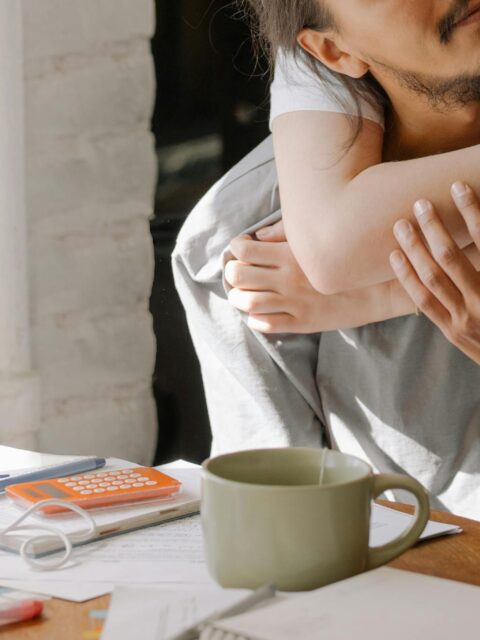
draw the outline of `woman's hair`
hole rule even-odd
[[[369,72],[363,79],[354,79],[334,72],[305,51],[297,42],[297,37],[303,28],[307,28],[321,32],[335,27],[334,16],[322,0],[238,0],[246,12],[250,22],[255,42],[266,55],[270,63],[270,69],[273,70],[278,50],[288,53],[312,70],[326,88],[331,87],[331,93],[341,106],[346,107],[348,101],[333,89],[340,81],[356,105],[358,119],[352,121],[354,133],[350,146],[354,143],[361,129],[362,123],[362,100],[366,100],[373,108],[390,104],[385,93],[373,76]]]

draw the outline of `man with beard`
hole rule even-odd
[[[421,481],[430,493],[435,506],[480,518],[480,368],[452,345],[426,317],[413,315],[386,320],[372,315],[361,328],[326,331],[318,321],[322,334],[269,336],[257,335],[228,310],[216,261],[231,238],[248,225],[255,225],[249,232],[273,220],[264,216],[275,210],[269,152],[265,146],[242,164],[198,206],[182,231],[174,257],[177,284],[187,310],[191,330],[202,365],[216,449],[289,444],[320,445],[323,429],[330,445],[368,460],[377,470],[408,473]],[[280,45],[288,55],[299,41],[304,50],[338,77],[353,79],[363,91],[371,89],[385,99],[386,126],[383,159],[387,161],[419,159],[429,155],[451,152],[480,142],[479,72],[480,68],[480,14],[472,2],[437,0],[318,0],[255,2],[260,13],[262,25],[274,48]],[[311,282],[321,282],[323,265],[322,237],[332,238],[323,225],[313,224],[311,207],[295,207],[294,193],[305,193],[306,178],[305,149],[315,154],[311,131],[305,129],[287,137],[299,139],[288,165],[278,157],[283,212],[289,245]],[[372,259],[360,261],[362,270],[352,269],[356,287],[368,286],[392,277],[387,258],[394,248],[393,239],[376,232],[379,221],[367,213],[354,230]],[[249,289],[244,279],[249,260],[243,259],[244,268],[236,270],[233,285],[240,290]],[[348,231],[344,230],[334,247],[345,263],[341,244]],[[408,244],[414,233],[411,227],[397,239]],[[389,230],[394,225],[386,210],[384,223]],[[364,192],[364,199],[379,197],[377,192]],[[383,240],[372,247],[367,241],[373,237]]]

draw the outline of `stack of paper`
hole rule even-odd
[[[200,495],[200,476],[198,466],[181,461],[160,468],[182,482],[182,492],[176,499],[133,506],[93,510],[91,512],[101,532],[101,542],[89,543],[74,550],[73,561],[60,570],[40,572],[30,569],[19,556],[0,551],[0,584],[18,589],[26,589],[79,602],[112,592],[115,583],[138,581],[143,582],[190,582],[194,583],[210,581],[203,563],[203,552],[197,518],[177,519],[185,514],[198,512]],[[32,516],[30,522],[47,523],[60,528],[68,534],[85,526],[84,521],[75,514],[60,514],[54,517]],[[21,511],[19,507],[10,503],[6,496],[0,496],[0,529],[16,519]],[[108,468],[122,468],[133,465],[125,461],[109,459]],[[11,549],[17,549],[22,538],[10,538],[8,544]],[[140,529],[135,532],[118,536],[119,530]],[[167,520],[173,520],[160,528],[150,526]],[[7,542],[4,538],[1,543],[5,547]]]
[[[96,523],[99,539],[182,517],[200,512],[200,479],[197,469],[169,469],[169,474],[182,482],[182,489],[176,498],[151,501],[145,501],[141,503],[95,509],[89,511]],[[73,512],[49,516],[36,513],[31,516],[29,523],[48,524],[68,535],[77,534],[85,529],[85,521]],[[23,510],[5,496],[0,496],[0,528],[14,521]],[[44,539],[40,542],[33,542],[29,549],[36,555],[62,549],[64,544],[57,538]],[[30,536],[32,532],[17,534],[13,533],[0,539],[0,548],[14,551],[18,551],[23,541]],[[114,460],[109,460],[105,469],[114,469],[125,468],[125,463],[121,466]]]

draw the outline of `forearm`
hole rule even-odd
[[[415,305],[398,280],[394,279],[390,281],[369,287],[331,296],[331,302],[336,310],[335,317],[332,313],[332,321],[327,330],[352,328],[412,314],[415,312]],[[480,270],[480,252],[473,244],[463,251],[478,272]]]
[[[387,258],[396,245],[392,230],[395,220],[408,217],[414,223],[412,208],[417,199],[427,197],[437,206],[446,225],[459,245],[463,247],[471,242],[463,220],[453,203],[450,194],[450,184],[460,179],[469,183],[475,190],[480,190],[480,145],[440,155],[405,161],[381,163],[381,140],[383,136],[378,127],[366,124],[353,148],[342,157],[339,150],[350,135],[350,130],[338,114],[286,114],[274,122],[274,140],[286,234],[294,255],[312,284],[320,292],[330,294],[384,282],[393,277]],[[329,130],[335,130],[335,135],[329,137]]]
[[[337,274],[340,290],[373,284],[391,279],[392,272],[387,258],[396,246],[396,241],[392,232],[393,225],[399,218],[406,218],[416,225],[413,209],[414,202],[424,196],[434,203],[450,233],[460,247],[464,248],[472,242],[465,224],[454,203],[450,191],[451,185],[460,178],[471,185],[475,190],[480,190],[480,145],[449,154],[396,163],[385,163],[367,169],[350,182],[338,204],[345,213],[337,219],[337,247],[343,256],[350,256],[347,269]],[[368,213],[361,210],[368,206]],[[341,257],[337,265],[342,266]]]
[[[339,330],[359,327],[393,318],[411,314],[415,312],[414,305],[396,279],[392,281],[326,297],[332,310],[329,314],[324,314],[320,308],[316,331],[324,331]],[[324,299],[321,305],[325,305]]]
[[[293,254],[289,244],[286,240],[282,225],[276,224],[269,241],[256,240],[244,235],[234,238],[230,243],[232,258],[225,266],[225,278],[232,288],[228,296],[230,304],[247,314],[250,328],[265,333],[313,333],[357,327],[413,313],[415,308],[411,298],[405,292],[402,278],[333,295],[323,294],[314,289]],[[480,270],[480,254],[474,244],[463,251],[476,270]],[[449,237],[450,251],[453,256],[454,240]],[[474,227],[469,222],[472,238],[475,234]],[[427,269],[423,268],[417,273],[425,273]],[[424,310],[425,304],[419,303]],[[449,236],[444,228],[444,235]],[[463,265],[469,262],[462,260]]]

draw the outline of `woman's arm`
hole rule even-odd
[[[278,239],[264,242],[242,236],[230,242],[230,250],[234,258],[225,265],[225,278],[232,287],[228,296],[229,302],[239,310],[248,314],[247,323],[250,328],[265,334],[289,333],[305,334],[359,327],[371,323],[414,313],[415,305],[398,282],[394,280],[369,287],[332,295],[321,294],[313,288],[295,259],[287,241]]]
[[[315,289],[327,295],[385,282],[394,277],[388,259],[396,244],[392,229],[396,220],[405,217],[415,222],[412,207],[416,200],[427,195],[441,212],[442,219],[460,247],[468,246],[471,241],[466,225],[452,202],[449,191],[450,185],[460,179],[470,183],[474,189],[480,190],[480,145],[439,155],[406,161],[382,163],[383,131],[380,126],[364,119],[361,133],[350,150],[344,152],[352,133],[349,119],[342,114],[313,111],[284,113],[273,121],[273,131],[276,161],[278,169],[284,223],[289,244],[298,262]]]
[[[284,234],[283,225],[281,221],[269,228],[271,232],[269,241],[258,241],[248,236],[236,237],[229,246],[235,259],[228,262],[225,268],[225,279],[234,287],[229,294],[229,302],[238,309],[248,313],[248,326],[263,333],[311,333],[357,327],[414,313],[417,304],[428,315],[425,305],[419,302],[418,296],[419,286],[411,286],[413,271],[400,270],[404,277],[368,287],[332,295],[321,294],[313,288],[295,259]],[[480,207],[473,193],[471,200],[456,201],[463,220],[467,220],[473,237],[477,237],[477,246],[473,244],[462,251],[457,251],[454,258],[464,266],[471,264],[470,272],[480,271],[480,237],[476,228],[480,223]],[[432,287],[434,282],[445,285],[448,281],[441,266],[428,259],[428,251],[423,251],[420,259],[415,264],[417,275],[421,275]],[[421,241],[418,233],[414,232],[410,241],[399,238],[409,260]],[[433,224],[422,222],[421,226],[430,243]],[[454,239],[450,238],[445,246],[454,246]],[[457,315],[464,317],[461,306]],[[480,307],[477,319],[480,323]],[[435,250],[438,254],[438,240]],[[430,244],[435,244],[435,236]],[[477,289],[480,284],[477,277]]]

